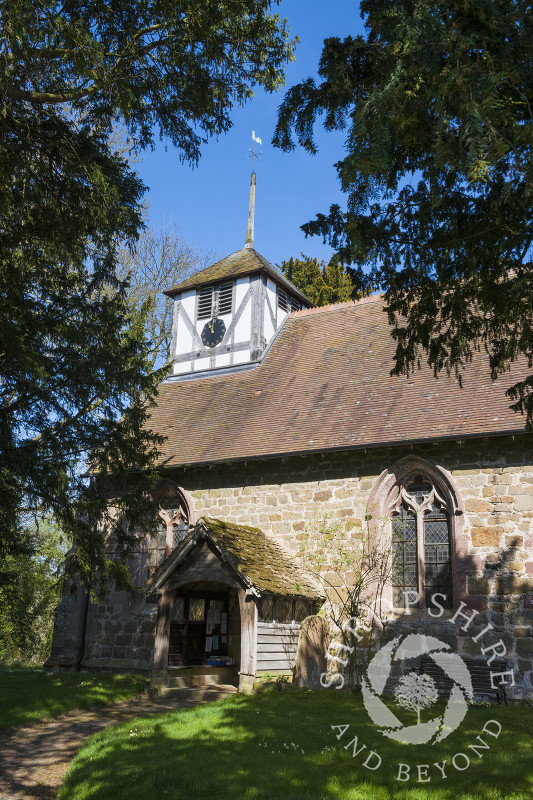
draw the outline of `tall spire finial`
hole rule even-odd
[[[249,207],[247,231],[245,244],[245,248],[253,248],[254,230],[255,195],[255,181],[256,177],[255,172],[252,172],[251,178]]]
[[[255,199],[255,185],[256,181],[255,168],[255,159],[260,160],[261,151],[256,154],[256,144],[262,145],[261,139],[255,135],[255,131],[252,131],[252,137],[254,144],[253,150],[249,148],[251,154],[248,158],[253,158],[253,167],[251,176],[249,208],[247,233],[246,235],[245,248],[253,249],[254,229]]]

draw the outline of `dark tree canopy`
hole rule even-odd
[[[137,205],[142,188],[125,163],[108,151],[105,136],[56,123],[54,145],[23,127],[20,139],[8,138],[0,162],[2,183],[11,188],[0,195],[0,326],[2,345],[0,357],[0,551],[10,550],[22,540],[19,534],[21,512],[51,512],[77,543],[79,560],[89,553],[85,544],[98,551],[94,520],[109,512],[102,481],[89,483],[84,476],[90,456],[93,469],[119,482],[122,506],[142,514],[142,495],[124,483],[124,477],[135,465],[148,469],[153,462],[157,441],[143,427],[158,378],[147,371],[141,313],[132,311],[127,302],[127,285],[115,277],[115,239],[134,236],[139,220]],[[37,128],[41,123],[50,134],[46,113],[33,112]]]
[[[155,128],[178,148],[184,158],[196,160],[205,134],[218,134],[231,128],[229,113],[235,103],[241,104],[252,96],[252,85],[256,83],[271,91],[282,85],[285,65],[292,53],[286,24],[270,13],[271,0],[187,0],[183,2],[130,0],[67,0],[60,4],[35,0],[12,0],[2,3],[2,23],[0,92],[6,104],[5,118],[19,120],[38,106],[47,108],[47,115],[54,116],[54,110],[69,103],[98,121],[121,117],[141,146],[152,143]]]
[[[125,554],[130,544],[132,522],[154,515],[147,494],[157,477],[152,469],[159,441],[145,426],[160,374],[151,374],[144,308],[131,308],[127,284],[116,269],[119,244],[136,240],[142,221],[140,201],[145,188],[114,144],[113,126],[122,121],[140,149],[152,144],[154,126],[174,144],[183,158],[195,161],[205,137],[228,130],[232,105],[249,99],[255,82],[273,91],[283,79],[283,68],[292,51],[284,24],[268,13],[269,0],[186,2],[127,0],[68,0],[61,4],[21,0],[1,4],[0,75],[0,183],[0,559],[23,543],[21,520],[26,513],[52,514],[76,546],[69,563],[89,582],[91,571],[126,579],[126,573],[104,552],[104,527],[113,534],[114,546]],[[87,468],[98,480],[85,478]]]
[[[279,267],[283,274],[317,306],[344,302],[350,300],[354,291],[354,287],[350,276],[342,265],[333,260],[329,263],[302,254],[300,259],[291,258],[283,261]]]
[[[396,326],[398,372],[413,369],[424,350],[434,370],[454,370],[459,375],[476,347],[487,347],[494,379],[521,355],[533,358],[531,238],[533,233],[533,17],[530,4],[516,0],[474,0],[470,2],[433,2],[429,0],[363,0],[360,7],[368,29],[365,37],[326,40],[319,66],[321,84],[309,79],[288,91],[281,107],[274,142],[287,151],[294,146],[292,135],[310,152],[315,152],[313,129],[317,117],[323,115],[326,129],[347,129],[345,157],[335,166],[348,202],[344,211],[337,204],[302,227],[306,233],[320,235],[332,244],[343,261],[356,265],[360,285],[382,286],[393,323],[406,316],[407,320]],[[517,410],[527,411],[530,428],[533,418],[532,377],[508,389]]]

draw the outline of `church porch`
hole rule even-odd
[[[150,684],[159,691],[217,684],[238,686],[243,692],[251,689],[258,673],[271,670],[286,672],[291,670],[296,654],[300,621],[313,610],[314,602],[322,598],[322,592],[309,582],[308,577],[295,567],[281,548],[257,529],[223,523],[219,520],[201,519],[188,537],[160,566],[146,584],[145,590],[158,596],[153,667]]]
[[[159,600],[156,633],[154,666],[151,684],[159,689],[176,688],[191,688],[215,684],[238,686],[241,660],[241,618],[239,604],[239,589],[234,586],[211,580],[182,583],[183,576],[175,576],[174,581],[170,580]]]

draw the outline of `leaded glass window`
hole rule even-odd
[[[438,594],[437,602],[445,608],[453,608],[451,533],[450,517],[444,501],[435,488],[424,476],[418,475],[400,490],[400,496],[392,517],[392,540],[393,562],[392,585],[394,606],[404,608],[423,606],[436,607],[434,596]]]
[[[196,598],[192,597],[188,598],[187,605],[187,619],[190,621],[203,621],[205,614],[205,598]]]
[[[423,526],[424,548],[424,582],[426,606],[431,607],[436,606],[432,598],[434,594],[446,595],[446,601],[439,597],[438,602],[445,607],[452,607],[452,591],[450,525],[449,516],[445,508],[440,503],[436,502],[424,513]]]
[[[301,623],[305,618],[316,612],[315,604],[311,601],[305,598],[297,597],[296,598],[290,597],[264,595],[258,601],[258,617],[259,621],[269,623],[276,622],[285,624],[295,622]]]
[[[308,616],[312,613],[312,608],[311,604],[307,599],[301,598],[296,598],[295,602],[294,615],[294,620],[297,622],[301,622]]]
[[[403,607],[416,606],[418,602],[418,568],[417,545],[417,527],[416,516],[411,509],[402,506],[392,519],[393,569],[392,581],[393,585],[393,602],[396,607]]]
[[[158,554],[159,554],[159,561],[161,561],[165,554],[167,527],[165,523],[161,520],[158,525],[157,528],[156,538]]]
[[[261,597],[258,603],[258,615],[259,621],[266,622],[273,622],[273,597],[268,595]]]
[[[177,596],[175,599],[174,605],[172,613],[172,621],[181,622],[185,622],[185,600],[183,596]]]
[[[179,522],[172,524],[172,549],[175,549],[188,534],[189,530],[189,526],[187,521],[184,517],[180,517]]]

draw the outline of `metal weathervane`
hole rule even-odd
[[[256,145],[262,146],[262,142],[261,138],[260,138],[255,135],[255,131],[252,131],[252,137],[254,144],[253,149],[249,148],[250,155],[246,158],[253,158],[253,170],[255,173],[255,163],[256,159],[259,160],[262,154],[262,150],[256,153]]]

